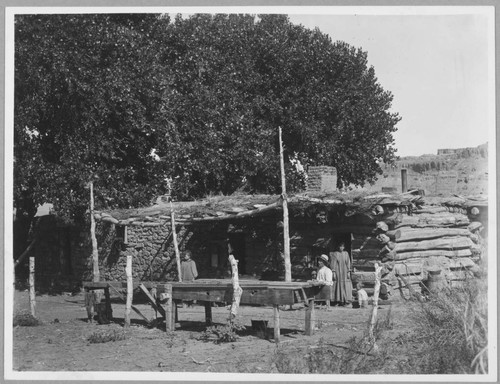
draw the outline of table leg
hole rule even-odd
[[[207,326],[210,325],[212,325],[212,311],[211,302],[207,301],[204,302],[205,308],[205,321]]]
[[[167,297],[165,315],[165,320],[166,332],[175,330],[175,320],[173,317],[173,306],[172,289],[172,285],[168,284],[167,284],[165,288]]]
[[[175,329],[175,325],[178,321],[178,304],[176,300],[172,300],[172,317],[173,329]]]
[[[312,300],[308,300],[309,305],[306,309],[305,320],[305,334],[309,336],[312,336],[314,332],[315,320],[315,312],[314,299],[310,299]]]
[[[279,343],[280,339],[280,320],[279,307],[276,303],[274,306],[273,304],[274,312],[274,339],[276,343]]]
[[[107,321],[110,322],[113,320],[112,308],[111,303],[109,287],[107,287],[104,289],[105,297],[105,301],[106,313]]]

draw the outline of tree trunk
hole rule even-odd
[[[100,276],[98,254],[96,234],[95,233],[96,226],[94,214],[94,200],[93,183],[91,180],[90,185],[90,212],[91,226],[90,231],[91,229],[92,250],[93,272],[93,281],[96,282],[100,281]]]
[[[283,225],[284,253],[285,275],[285,281],[291,282],[291,269],[290,250],[289,227],[289,221],[287,200],[286,187],[285,175],[284,162],[283,150],[282,135],[282,130],[280,126],[279,129],[280,156],[281,177],[283,206]]]

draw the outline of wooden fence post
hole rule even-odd
[[[230,312],[229,321],[232,322],[235,318],[237,314],[240,301],[241,295],[243,291],[239,284],[238,267],[237,261],[231,253],[229,256],[229,260],[231,267],[232,275],[233,295],[231,307]]]
[[[130,315],[132,306],[133,294],[133,290],[132,267],[132,255],[127,255],[126,267],[127,287],[126,307],[125,316],[125,327],[129,327],[130,325]]]
[[[377,320],[378,303],[380,287],[381,283],[381,273],[382,267],[377,263],[375,263],[375,285],[373,299],[373,307],[370,321],[369,330],[369,334],[370,342],[372,343],[374,352],[378,352],[378,347],[376,343],[374,332],[374,328],[376,324]]]
[[[314,334],[315,320],[315,311],[314,298],[310,300],[308,300],[305,317],[305,333],[307,336],[311,336]]]
[[[31,314],[34,318],[36,315],[36,301],[35,280],[35,258],[30,256],[29,261],[29,297]]]

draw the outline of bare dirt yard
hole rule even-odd
[[[273,307],[242,306],[239,310],[238,321],[244,328],[233,342],[219,343],[203,340],[202,335],[206,329],[204,307],[196,304],[179,308],[179,323],[174,332],[165,332],[164,328],[148,327],[145,321],[132,311],[132,326],[124,329],[124,318],[125,306],[118,302],[113,304],[113,322],[106,325],[88,322],[83,293],[59,295],[37,295],[36,316],[42,323],[36,326],[15,326],[13,330],[13,367],[15,371],[118,371],[284,373],[291,371],[303,373],[293,359],[309,358],[318,345],[328,346],[329,350],[342,354],[349,350],[353,357],[367,352],[357,351],[353,340],[361,340],[367,330],[372,308],[330,307],[316,309],[316,329],[313,337],[304,334],[305,310],[302,304],[280,310],[281,338],[279,345],[273,341]],[[408,344],[406,336],[412,332],[409,322],[409,312],[415,304],[393,298],[387,301],[380,301],[378,320],[385,324],[377,343],[390,343],[391,348],[384,348],[384,354],[378,357],[379,366],[371,366],[370,373],[401,373],[411,356],[412,345]],[[14,314],[29,311],[28,291],[15,291]],[[102,343],[91,343],[88,338],[97,334],[111,334],[114,329],[124,339]],[[228,309],[223,306],[212,308],[214,324],[225,324],[228,316]],[[268,320],[268,335],[252,329],[250,320]],[[156,318],[155,312],[148,304],[137,304],[138,309],[150,319]]]

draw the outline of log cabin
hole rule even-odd
[[[368,193],[360,191],[298,194],[288,197],[290,250],[293,280],[308,280],[320,254],[332,252],[339,242],[344,242],[351,256],[353,268],[352,277],[354,281],[362,281],[368,292],[374,283],[374,263],[383,264],[382,280],[389,289],[418,289],[438,272],[447,285],[455,286],[477,273],[480,263],[486,256],[488,206],[486,198],[442,197],[426,197],[416,190],[405,193]],[[155,205],[149,208],[95,212],[99,233],[99,265],[102,280],[125,280],[125,258],[132,255],[134,279],[154,281],[175,281],[177,272],[172,230],[171,211],[175,211],[175,234],[181,252],[190,249],[197,264],[200,278],[221,278],[229,276],[227,241],[232,245],[242,278],[284,280],[282,245],[283,219],[280,196],[270,195],[234,195],[211,197],[197,201],[168,203],[160,197]]]

